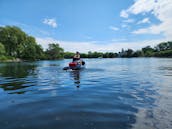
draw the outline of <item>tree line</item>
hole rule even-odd
[[[75,53],[71,52],[64,52],[64,49],[60,47],[58,43],[53,43],[49,44],[48,49],[44,50],[43,49],[41,45],[37,44],[35,38],[27,34],[19,28],[15,26],[6,26],[4,27],[0,27],[0,60],[16,59],[17,58],[25,60],[43,60],[47,59],[52,60],[66,58],[71,58],[73,57]],[[81,53],[81,57],[84,58],[113,58],[120,57],[124,58],[135,57],[172,57],[172,42],[170,41],[168,42],[164,42],[159,44],[153,48],[149,46],[145,47],[140,50],[135,51],[131,49],[124,50],[123,48],[119,53],[111,52],[104,52],[106,53],[98,52],[93,52],[89,51],[88,53]]]
[[[111,52],[104,52],[106,53],[98,52],[91,52],[91,51],[86,54],[85,53],[81,53],[81,57],[84,58],[123,58],[140,57],[172,57],[172,41],[167,41],[169,42],[163,42],[159,44],[153,48],[151,46],[147,46],[141,49],[142,50],[137,50],[135,51],[131,49],[125,49],[127,50],[122,49],[121,51],[117,53]],[[73,57],[74,53],[69,52],[67,52],[63,54],[65,58],[69,58]]]
[[[59,45],[54,43],[50,44],[49,45],[48,49],[44,51],[41,45],[37,44],[35,38],[27,34],[19,28],[15,26],[7,26],[5,27],[0,27],[0,60],[5,60],[17,58],[25,60],[33,60],[52,59],[56,59],[63,58],[64,50]]]
[[[132,49],[128,49],[126,50],[122,49],[122,51],[118,53],[118,56],[121,57],[172,57],[172,41],[167,41],[169,42],[163,42],[158,44],[158,45],[153,48],[151,46],[147,46],[141,49],[142,50],[133,51]]]

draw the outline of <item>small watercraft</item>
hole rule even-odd
[[[76,61],[70,62],[68,67],[64,67],[63,70],[69,70],[67,69],[75,70],[79,70],[85,68],[85,62],[82,60],[78,60]]]

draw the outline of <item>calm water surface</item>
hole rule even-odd
[[[19,63],[0,63],[0,129],[133,129],[172,129],[172,59],[152,58],[133,58],[131,59],[86,59],[86,69],[79,71],[63,71],[62,68],[67,65],[70,60],[50,61],[27,62]]]

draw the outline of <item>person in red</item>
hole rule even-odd
[[[80,59],[80,53],[78,52],[77,51],[73,58],[73,62],[71,62],[69,63],[69,67],[65,67],[64,70],[70,69],[77,70],[75,69],[80,69],[82,65],[83,67],[85,64],[85,62],[84,61]]]

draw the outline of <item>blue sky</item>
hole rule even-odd
[[[39,44],[46,48],[48,43],[55,42],[59,43],[67,51],[77,51],[86,52],[90,50],[93,51],[120,51],[122,47],[126,49],[129,48],[138,49],[144,46],[149,45],[154,45],[162,41],[171,40],[172,34],[170,25],[172,26],[172,0],[50,0],[30,0],[26,1],[22,0],[0,0],[0,26],[10,25],[14,25],[19,27],[23,30],[30,35],[34,36]]]

